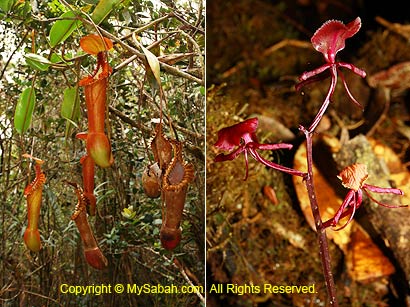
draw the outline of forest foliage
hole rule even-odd
[[[179,305],[200,305],[203,299],[199,293],[171,295],[140,295],[78,296],[60,293],[59,285],[125,284],[204,285],[204,26],[204,1],[116,1],[79,0],[27,1],[7,0],[0,3],[0,201],[1,208],[0,299],[4,306],[30,305],[35,306],[117,306],[133,305],[152,306]],[[97,59],[81,51],[79,43],[82,36],[98,33],[112,40],[115,46],[108,54],[108,60],[113,72],[109,79],[106,119],[106,127],[115,161],[111,168],[95,168],[95,193],[97,200],[97,214],[89,219],[99,246],[110,263],[107,269],[99,271],[88,266],[83,255],[80,237],[71,216],[77,202],[76,194],[64,181],[82,183],[80,158],[85,154],[84,142],[75,137],[77,133],[87,131],[87,110],[85,105],[83,88],[78,86],[79,80],[92,73]],[[195,167],[195,178],[188,190],[182,221],[182,241],[174,251],[163,250],[159,236],[162,219],[162,200],[147,198],[140,183],[144,169],[154,161],[150,146],[162,110],[164,134],[169,138],[182,141],[184,159]],[[39,225],[42,247],[39,253],[30,252],[23,243],[23,234],[27,225],[27,207],[23,193],[26,185],[34,179],[33,163],[21,156],[26,153],[43,160],[42,170],[46,174]]]

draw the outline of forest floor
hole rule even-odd
[[[333,100],[318,128],[316,138],[337,141],[340,146],[357,135],[365,135],[368,140],[375,140],[387,148],[399,159],[405,170],[409,165],[410,112],[409,108],[410,66],[409,30],[399,24],[393,26],[385,22],[389,16],[377,19],[362,7],[336,1],[316,6],[311,1],[281,1],[274,5],[267,1],[211,1],[207,3],[207,209],[208,277],[211,283],[298,285],[316,285],[316,293],[299,295],[262,293],[240,296],[233,294],[210,295],[207,300],[211,307],[227,303],[242,306],[325,306],[327,298],[315,234],[303,214],[303,199],[290,176],[270,170],[250,159],[248,180],[244,181],[245,163],[242,157],[223,163],[216,163],[212,160],[220,151],[213,146],[217,139],[217,130],[251,117],[259,117],[258,137],[261,143],[287,142],[295,146],[291,151],[275,151],[269,158],[278,163],[291,167],[298,163],[299,148],[305,139],[298,129],[299,125],[309,125],[320,107],[330,84],[330,79],[308,85],[300,92],[294,91],[298,76],[323,64],[322,55],[313,49],[309,39],[318,27],[328,19],[336,18],[348,23],[361,14],[363,26],[358,35],[348,40],[345,49],[338,54],[339,58],[365,70],[368,76],[363,79],[346,70],[345,75],[351,93],[364,106],[364,112],[351,103],[340,81],[337,87]],[[330,247],[333,267],[341,306],[396,306],[404,303],[406,290],[400,289],[402,281],[397,281],[400,269],[394,259],[380,260],[387,261],[382,267],[393,267],[370,276],[357,278],[345,250],[331,240]],[[372,75],[389,69],[388,83],[372,84]],[[335,163],[326,161],[326,155],[318,155],[314,162],[320,171]],[[319,190],[333,189],[331,184],[319,187]],[[354,249],[352,238],[348,238],[350,249]],[[376,247],[385,254],[384,247]]]

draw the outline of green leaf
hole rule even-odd
[[[100,23],[108,16],[115,6],[122,2],[124,0],[100,0],[93,12],[91,17],[94,22],[94,23],[98,24]]]
[[[58,54],[54,53],[51,56],[50,60],[53,64],[56,63],[61,62],[65,62],[62,56]]]
[[[61,109],[61,115],[63,118],[75,121],[79,114],[79,106],[78,87],[76,86],[74,87],[69,87],[64,90],[64,97]]]
[[[65,135],[67,139],[69,133],[72,126],[76,126],[76,122],[78,121],[80,113],[80,107],[78,91],[78,86],[74,87],[69,87],[64,90],[64,96],[61,108],[61,116],[67,120]]]
[[[72,20],[68,19],[68,21],[62,18],[75,18],[79,13],[72,11],[68,11],[59,17],[63,19],[55,22],[50,31],[49,38],[51,47],[54,47],[60,43],[65,41],[72,33],[76,29],[83,24],[78,20]]]
[[[23,134],[26,132],[30,125],[34,108],[35,102],[36,100],[34,87],[30,87],[25,89],[21,94],[15,110],[14,119],[14,124],[15,128],[19,134]]]
[[[152,93],[153,96],[157,96],[155,95],[157,94],[159,89],[159,85],[149,65],[147,63],[145,66],[146,73],[146,77],[150,86]]]
[[[54,53],[51,55],[50,60],[51,64],[56,67],[66,67],[70,64],[68,63],[73,56],[72,55],[70,52],[66,52],[64,55],[64,59],[61,55]]]
[[[124,208],[123,211],[122,213],[121,211],[122,216],[128,219],[133,219],[135,217],[136,213],[137,212],[133,211],[133,206],[129,206],[128,208]]]
[[[6,13],[9,12],[9,11],[13,5],[14,4],[14,0],[1,0],[0,3],[0,10],[1,10]]]
[[[47,59],[42,56],[36,54],[30,53],[29,53],[25,55],[26,63],[32,68],[41,71],[46,71],[48,68],[52,63]]]

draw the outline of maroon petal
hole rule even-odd
[[[365,184],[364,183],[363,188],[376,193],[389,193],[399,195],[404,195],[404,193],[402,190],[395,188],[385,188],[374,186],[369,184]]]
[[[232,126],[226,127],[218,131],[218,141],[213,145],[220,149],[225,150],[232,150],[235,146],[239,146],[242,138],[247,134],[254,138],[255,138],[254,134],[257,128],[258,124],[258,118],[251,118],[239,123]]]
[[[264,150],[270,150],[287,149],[292,149],[293,145],[291,144],[284,143],[274,144],[261,144],[254,142],[250,142],[252,143],[248,143],[247,146],[248,148]]]
[[[366,72],[363,70],[350,63],[341,62],[337,62],[336,65],[342,67],[346,68],[350,70],[354,73],[363,78],[367,77],[366,76]]]
[[[343,201],[342,205],[339,208],[334,217],[330,219],[323,223],[323,228],[331,227],[335,227],[340,220],[349,215],[350,215],[348,222],[344,224],[341,228],[335,229],[334,231],[340,230],[346,227],[351,221],[357,208],[359,208],[362,201],[362,194],[360,189],[357,194],[355,190],[350,190]]]
[[[342,80],[344,87],[349,97],[354,104],[363,111],[364,109],[362,105],[356,100],[350,91],[347,84],[343,74],[340,70],[339,72],[340,76]]]
[[[222,153],[216,156],[214,160],[214,162],[220,162],[229,161],[235,159],[238,155],[244,151],[245,147],[245,145],[242,145],[234,151],[228,154],[224,154]]]
[[[354,190],[349,190],[337,212],[336,213],[333,218],[333,222],[332,226],[336,226],[336,225],[339,221],[339,220],[343,218],[349,214],[351,214],[352,209],[355,205],[355,194],[356,194]],[[347,209],[346,211],[344,210]]]
[[[368,185],[367,185],[363,187],[363,189],[369,198],[374,202],[381,206],[389,208],[395,208],[408,207],[408,205],[391,205],[382,203],[377,200],[373,197],[371,195],[367,189],[368,189]],[[381,193],[390,193],[388,192],[378,192]],[[398,193],[394,193],[392,194],[396,194]],[[374,187],[377,188],[379,187]],[[383,188],[378,188],[381,189]],[[399,189],[394,189],[397,190]],[[403,195],[402,193],[401,195]]]
[[[337,69],[335,65],[332,65],[330,70],[331,78],[331,83],[327,94],[324,101],[323,101],[322,105],[309,128],[308,132],[313,132],[316,128],[326,111],[328,106],[330,103],[333,95],[336,88],[337,80]]]
[[[352,204],[354,205],[350,207],[346,213],[350,213],[350,216],[348,221],[342,226],[336,229],[333,230],[335,231],[339,231],[343,229],[352,221],[355,214],[356,209],[356,207],[357,209],[356,204]]]
[[[340,21],[334,20],[330,20],[324,23],[314,34],[311,39],[313,46],[316,50],[322,53],[328,62],[333,63],[335,62],[335,57],[338,51],[344,49],[345,45],[345,40],[351,37],[356,34],[359,30],[361,26],[361,20],[359,16],[355,20],[346,25],[345,25]]]
[[[268,167],[284,172],[291,175],[298,176],[302,177],[303,179],[306,175],[306,173],[290,168],[283,166],[267,160],[260,156],[258,152],[254,149],[249,149],[249,152],[255,160],[263,164]]]
[[[354,195],[353,200],[350,204],[350,208],[349,209],[346,213],[351,212],[349,219],[344,225],[339,228],[334,230],[334,231],[338,231],[343,229],[352,221],[356,211],[360,206],[362,202],[362,191],[360,188],[358,191],[353,194]],[[353,191],[355,190],[350,190]]]
[[[332,65],[333,64],[327,63],[313,70],[304,72],[299,78],[300,81],[305,81],[318,75],[322,74],[325,70],[329,69]],[[327,75],[320,76],[318,80],[321,80],[326,78],[330,75],[327,74]]]
[[[249,172],[249,168],[248,155],[246,150],[245,149],[244,155],[245,159],[245,163],[246,171],[245,178],[243,180],[245,181],[248,177]]]

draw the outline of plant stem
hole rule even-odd
[[[308,131],[303,127],[301,125],[300,130],[304,133],[306,137],[306,141],[307,163],[308,170],[307,174],[305,178],[305,183],[308,193],[312,212],[314,219],[317,232],[318,236],[319,246],[319,253],[322,264],[323,271],[325,279],[326,287],[329,295],[330,305],[334,307],[338,307],[338,304],[336,294],[336,289],[331,268],[331,261],[329,252],[327,239],[325,227],[323,227],[314,187],[313,179],[312,136],[313,133]]]

